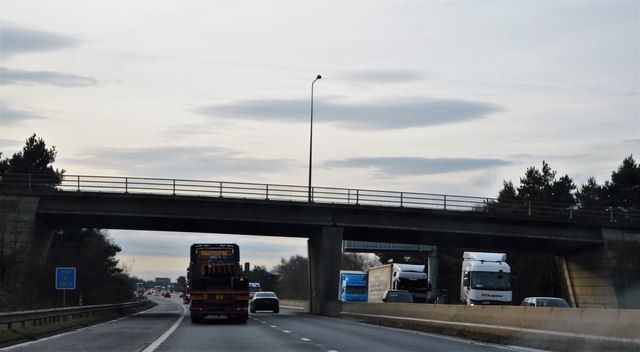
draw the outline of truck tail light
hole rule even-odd
[[[247,307],[236,307],[236,311],[247,311]]]

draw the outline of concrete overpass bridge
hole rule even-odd
[[[66,175],[55,191],[46,185],[47,181],[30,174],[4,179],[0,192],[2,203],[2,223],[6,231],[12,222],[24,246],[26,258],[38,258],[23,269],[36,272],[46,257],[54,228],[95,228],[241,234],[308,238],[311,288],[311,309],[312,313],[332,315],[340,311],[335,298],[342,240],[377,241],[471,248],[483,250],[516,250],[554,253],[560,262],[567,295],[575,306],[589,308],[640,308],[640,272],[637,255],[640,251],[640,213],[576,209],[558,204],[510,203],[501,205],[496,199],[450,195],[318,187],[313,188],[312,202],[308,202],[308,188],[301,186],[147,178]]]

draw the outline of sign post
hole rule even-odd
[[[64,308],[66,304],[66,290],[76,290],[76,267],[56,267],[56,277],[55,281],[57,290],[63,290],[63,300],[62,307]]]

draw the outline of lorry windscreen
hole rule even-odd
[[[428,290],[428,283],[427,279],[411,280],[404,278],[400,278],[396,289],[401,290],[406,290],[411,292],[415,292],[423,290],[425,291]]]
[[[367,294],[367,287],[359,287],[347,286],[345,289],[345,293],[348,294]]]
[[[486,290],[500,290],[507,291],[511,289],[510,281],[511,283],[510,273],[498,272],[486,272],[472,271],[470,276],[471,282],[471,288],[475,289]]]

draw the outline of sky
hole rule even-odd
[[[526,0],[324,1],[84,0],[0,0],[0,150],[5,158],[20,150],[33,133],[58,151],[54,166],[71,175],[131,176],[297,185],[308,184],[311,86],[317,75],[323,76],[313,84],[313,186],[319,186],[496,197],[506,180],[517,184],[528,167],[541,168],[543,160],[560,176],[568,174],[579,187],[592,175],[601,185],[629,154],[638,160],[640,148],[640,0]],[[307,254],[306,239],[230,235],[108,230],[110,238],[123,248],[117,259],[134,275],[147,279],[185,275],[189,244],[196,242],[237,242],[241,247],[242,260],[271,268],[283,258]]]

